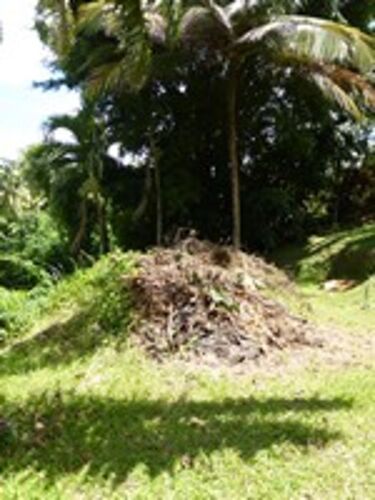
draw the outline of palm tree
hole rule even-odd
[[[86,232],[88,213],[87,207],[90,202],[94,204],[96,209],[100,240],[100,253],[106,253],[109,248],[109,241],[107,227],[107,201],[102,187],[102,183],[104,163],[108,157],[107,152],[109,145],[106,134],[104,124],[95,114],[94,106],[86,104],[80,112],[75,116],[63,115],[51,117],[46,125],[47,132],[52,135],[58,130],[65,130],[72,134],[74,143],[68,144],[52,140],[53,145],[61,152],[65,154],[68,162],[74,161],[84,172],[84,181],[81,186],[79,193],[81,199],[80,210],[80,225],[72,245],[73,253],[78,253]]]
[[[138,92],[145,84],[151,71],[152,51],[155,46],[162,46],[166,44],[166,35],[167,25],[165,19],[158,10],[162,3],[158,1],[150,2],[138,2],[120,4],[110,0],[97,0],[84,5],[79,9],[78,22],[78,33],[103,34],[107,36],[98,51],[93,50],[82,70],[86,71],[88,75],[85,90],[92,99],[109,92],[121,93],[126,92]],[[157,143],[157,134],[150,112],[150,119],[145,125],[148,141],[149,159],[146,166],[144,188],[140,202],[132,217],[135,224],[143,215],[147,207],[153,185],[155,190],[156,208],[156,245],[161,245],[163,237],[163,218],[160,161],[160,153]]]
[[[152,56],[151,46],[162,45],[166,42],[166,24],[164,18],[156,10],[161,1],[141,2],[135,0],[122,3],[114,0],[96,0],[89,3],[71,0],[39,0],[37,10],[37,27],[43,40],[57,56],[58,62],[62,70],[69,61],[73,36],[101,35],[101,44],[99,48],[93,48],[84,63],[80,65],[79,71],[88,75],[84,88],[84,93],[91,101],[108,92],[137,92],[142,88],[149,74]],[[153,184],[155,186],[156,202],[156,241],[159,246],[162,241],[163,224],[159,153],[151,119],[145,135],[149,138],[149,161],[146,167],[146,173],[143,193],[139,204],[134,213],[133,220],[134,224],[139,220],[147,209]],[[81,227],[86,218],[85,203],[81,207]],[[80,238],[81,230],[77,235],[77,242]]]
[[[25,169],[31,182],[44,189],[59,213],[61,202],[73,213],[73,218],[77,220],[77,213],[71,205],[73,199],[78,200],[78,225],[75,229],[71,244],[72,254],[78,255],[87,236],[89,220],[89,207],[94,207],[99,233],[101,254],[107,252],[109,248],[107,213],[107,201],[102,184],[103,166],[108,158],[107,152],[109,144],[107,140],[104,124],[96,117],[93,105],[87,104],[75,116],[65,115],[52,116],[45,124],[46,140],[41,146],[30,150],[25,159]],[[60,141],[57,137],[57,133],[62,131],[71,137]],[[74,192],[68,193],[72,188]]]
[[[192,7],[185,14],[181,22],[180,36],[186,46],[199,50],[206,49],[220,53],[227,63],[227,82],[228,146],[232,191],[233,244],[236,249],[240,249],[241,239],[241,221],[238,140],[237,125],[238,85],[241,74],[241,67],[248,56],[254,53],[261,53],[282,65],[293,65],[309,78],[313,80],[330,99],[334,99],[343,108],[357,118],[363,116],[351,94],[355,93],[363,97],[366,104],[375,108],[375,92],[370,80],[370,75],[375,66],[375,39],[352,27],[327,20],[295,15],[272,15],[272,11],[265,12],[258,8],[262,2],[235,1],[224,7],[219,6],[214,0],[204,0],[204,7]]]
[[[263,0],[234,0],[223,7],[212,0],[202,0],[202,4],[184,10],[182,1],[170,2],[166,0],[146,0],[123,2],[112,0],[96,0],[84,3],[79,11],[78,31],[106,34],[106,38],[98,49],[91,52],[86,62],[87,81],[90,91],[99,92],[127,87],[136,91],[144,85],[150,73],[153,46],[162,45],[168,48],[168,33],[177,33],[177,42],[186,48],[193,48],[203,53],[209,59],[213,53],[219,54],[227,67],[227,92],[228,152],[231,175],[232,194],[233,244],[237,250],[241,243],[241,216],[237,119],[238,97],[238,84],[242,74],[241,69],[250,54],[259,53],[281,65],[293,66],[316,83],[327,96],[358,119],[363,115],[352,95],[359,95],[366,105],[375,108],[375,92],[371,82],[371,75],[375,61],[375,39],[346,24],[299,15],[285,15],[293,1],[270,2],[271,8]],[[342,19],[337,12],[335,18]]]

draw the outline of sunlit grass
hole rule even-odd
[[[283,249],[273,257],[276,262],[290,272],[299,285],[299,289],[307,300],[311,310],[310,317],[337,327],[343,327],[350,331],[357,333],[361,331],[375,331],[375,224],[368,224],[361,227],[331,233],[324,236],[316,236],[311,238],[305,246],[293,246]],[[346,291],[328,292],[324,290],[324,282],[329,279],[341,279],[339,278],[353,279],[355,286],[351,289]]]
[[[314,319],[318,318],[320,322],[341,328],[345,328],[350,334],[355,334],[369,332],[375,332],[375,279],[373,278],[351,290],[343,292],[331,293],[325,291],[315,285],[309,285],[301,286],[300,289],[311,308],[311,312],[310,316]]]
[[[18,336],[0,352],[0,498],[5,500],[22,499],[241,499],[371,499],[375,490],[375,413],[374,368],[367,362],[355,367],[310,365],[288,373],[260,371],[241,376],[218,370],[205,370],[174,364],[158,365],[130,346],[126,335],[131,319],[131,306],[120,276],[133,271],[134,258],[119,254],[106,258],[91,270],[79,273],[57,287],[39,307],[32,334]],[[328,295],[313,284],[302,288],[313,308],[310,313],[316,320],[349,326],[348,335],[360,333],[372,324],[374,309],[364,307],[364,284],[346,293]]]
[[[208,498],[301,498],[309,495],[313,498],[371,498],[372,462],[375,440],[373,425],[373,372],[363,369],[341,372],[301,373],[298,378],[286,375],[280,380],[261,377],[230,377],[220,374],[187,371],[179,367],[155,365],[131,349],[106,346],[84,360],[77,359],[69,364],[18,373],[18,363],[8,366],[8,373],[1,377],[0,399],[2,417],[9,422],[11,435],[2,450],[0,488],[1,498],[125,498]]]

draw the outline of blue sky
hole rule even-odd
[[[71,112],[78,108],[79,100],[76,94],[63,90],[56,92],[46,92],[32,87],[32,82],[46,79],[50,76],[45,64],[49,55],[31,28],[36,0],[0,0],[0,18],[3,29],[3,42],[0,46],[0,158],[16,158],[20,151],[29,145],[39,141],[42,137],[41,125],[49,115]]]

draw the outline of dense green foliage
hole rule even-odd
[[[109,248],[109,242],[107,212],[108,206],[107,195],[103,181],[104,169],[114,163],[107,153],[108,142],[103,120],[94,115],[94,110],[93,106],[88,105],[74,117],[64,115],[51,117],[46,125],[50,138],[46,143],[30,148],[24,156],[22,163],[25,178],[33,191],[38,194],[42,193],[45,199],[49,201],[49,211],[67,232],[71,243],[71,253],[76,256],[81,248],[100,249],[101,253],[107,252]],[[67,143],[61,142],[55,139],[53,134],[62,130],[72,135],[72,141]],[[97,241],[90,239],[95,227],[99,236]]]
[[[38,196],[33,196],[29,188],[25,173],[18,163],[0,162],[0,287],[29,290],[38,285],[45,286],[59,278],[62,274],[73,269],[74,265],[70,255],[67,251],[65,232],[57,230],[56,222],[44,208],[44,201]]]
[[[43,42],[53,50],[55,75],[44,87],[67,85],[82,95],[82,109],[74,116],[46,116],[44,143],[32,146],[18,162],[0,162],[0,283],[8,287],[29,289],[39,284],[44,286],[79,264],[86,264],[115,247],[142,248],[161,242],[171,242],[180,228],[195,229],[201,237],[229,242],[234,219],[235,232],[246,248],[270,251],[287,242],[301,240],[312,232],[342,223],[355,223],[374,218],[375,194],[374,150],[371,120],[353,121],[353,116],[371,117],[374,92],[369,71],[374,57],[371,2],[363,2],[359,9],[351,2],[267,1],[253,2],[251,8],[240,2],[210,2],[152,3],[97,1],[60,2],[41,0],[36,13],[36,28]],[[305,16],[326,16],[324,20]]]
[[[47,123],[50,139],[27,154],[28,176],[47,198],[50,209],[67,231],[73,253],[86,252],[97,255],[116,243],[128,248],[148,245],[160,240],[169,241],[180,227],[195,228],[201,236],[227,241],[231,232],[233,198],[228,165],[232,165],[232,190],[236,174],[233,161],[238,160],[239,197],[242,201],[242,241],[248,247],[269,250],[283,242],[302,238],[312,230],[326,225],[373,216],[374,166],[368,135],[372,123],[364,120],[358,125],[351,116],[370,113],[375,95],[368,72],[374,62],[374,38],[346,26],[302,17],[314,16],[347,23],[371,34],[373,14],[370,2],[335,1],[322,3],[306,1],[254,1],[251,8],[241,3],[222,2],[215,8],[213,3],[187,2],[120,2],[74,1],[65,3],[40,0],[36,24],[42,40],[52,48],[59,77],[45,84],[46,88],[65,84],[80,91],[83,97],[83,110],[75,117],[61,117]],[[230,154],[227,86],[233,60],[242,67],[237,77],[235,130],[237,147]],[[62,127],[70,129],[74,137],[73,143],[63,144],[53,138],[54,131]],[[242,39],[247,35],[259,41],[250,49]],[[231,36],[222,25],[224,17],[231,26]],[[230,45],[240,52],[238,56],[226,51]],[[268,29],[253,31],[271,21]],[[117,149],[117,160],[107,153]]]

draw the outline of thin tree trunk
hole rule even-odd
[[[152,158],[147,162],[146,166],[144,186],[141,200],[138,206],[135,210],[132,216],[132,222],[137,223],[143,216],[147,209],[150,197],[152,190],[152,180],[151,163],[153,160]]]
[[[86,200],[82,200],[80,207],[80,216],[79,227],[76,235],[71,246],[71,252],[76,256],[78,255],[81,249],[83,240],[86,236],[87,218],[87,205]]]
[[[163,227],[163,218],[162,201],[161,178],[160,171],[159,154],[154,144],[152,144],[152,152],[154,164],[155,183],[156,205],[156,242],[159,247],[162,243]]]
[[[100,242],[100,249],[101,255],[106,254],[109,250],[109,241],[107,225],[107,205],[105,201],[99,201],[98,205],[98,220],[99,224]]]
[[[228,124],[228,143],[229,159],[231,175],[232,201],[232,243],[236,251],[239,250],[241,245],[241,212],[240,191],[239,168],[238,142],[237,129],[237,100],[238,78],[238,65],[232,61],[229,71],[227,102]]]

